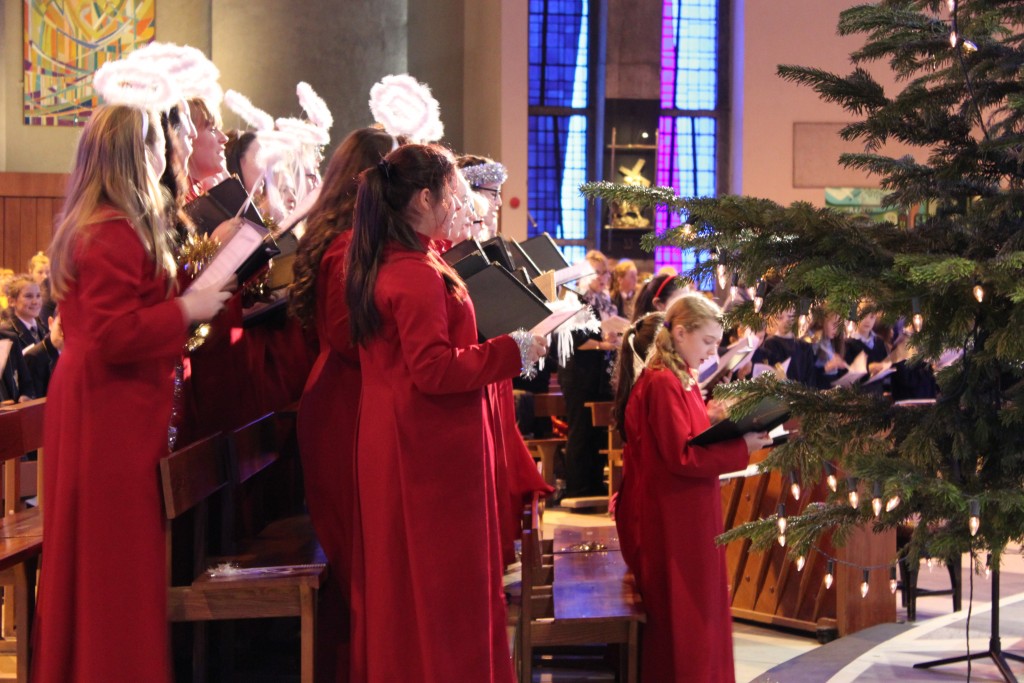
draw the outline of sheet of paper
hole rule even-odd
[[[601,320],[601,324],[602,332],[606,337],[613,333],[616,334],[623,334],[630,325],[630,321],[627,319],[616,315],[605,319]]]
[[[755,476],[759,475],[761,473],[757,464],[750,464],[746,469],[723,474],[719,476],[720,481],[727,481],[733,479]]]
[[[263,236],[266,230],[243,218],[241,227],[229,241],[220,248],[212,261],[206,265],[198,277],[189,285],[188,290],[201,290],[213,287],[220,289],[226,284],[244,262],[259,248],[263,245]]]
[[[568,308],[553,312],[547,317],[530,330],[531,333],[540,336],[547,336],[573,317],[583,308],[579,306],[574,309]]]
[[[561,285],[596,273],[588,261],[584,260],[574,265],[555,271],[555,281],[556,285]]]
[[[887,362],[883,364],[885,367],[873,375],[867,380],[865,381],[865,385],[877,382],[894,373],[897,369],[890,363]]]

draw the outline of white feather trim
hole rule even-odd
[[[296,118],[278,118],[275,122],[275,126],[278,131],[292,135],[298,144],[316,146],[325,145],[330,142],[330,137],[326,130],[318,126]]]
[[[317,94],[309,83],[303,81],[298,83],[296,87],[296,93],[299,100],[300,104],[308,117],[310,122],[324,130],[329,130],[333,125],[333,117],[329,108],[324,100]]]
[[[439,105],[428,87],[407,74],[387,75],[371,88],[369,104],[371,112],[377,122],[381,124],[388,133],[395,137],[404,136],[416,140],[425,140],[429,135],[443,134],[443,128],[440,124],[440,116]]]
[[[223,103],[232,111],[258,132],[273,130],[275,125],[274,119],[271,115],[255,106],[247,97],[236,91],[230,89],[224,93]]]
[[[167,111],[181,100],[181,94],[171,79],[148,63],[132,63],[127,60],[117,60],[104,63],[93,75],[93,87],[106,104],[132,106],[155,112]]]
[[[212,105],[219,106],[221,98],[221,90],[218,84],[220,73],[218,68],[197,48],[169,43],[152,42],[129,53],[124,59],[131,62],[148,62],[157,70],[165,74],[175,82],[183,98],[201,97]]]

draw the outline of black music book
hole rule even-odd
[[[689,440],[689,445],[705,446],[732,439],[741,438],[744,434],[752,432],[768,432],[783,423],[789,418],[790,412],[788,405],[779,399],[771,397],[766,397],[748,414],[737,421],[726,419],[713,426]]]
[[[519,243],[523,250],[541,272],[551,270],[556,271],[566,268],[570,265],[565,259],[549,234],[546,232]]]
[[[489,339],[508,333],[520,328],[531,330],[537,327],[553,314],[543,301],[535,295],[510,273],[500,265],[492,263],[482,270],[466,279],[466,285],[475,310],[478,330],[482,338]]]
[[[236,176],[232,176],[211,188],[204,194],[185,205],[184,210],[200,234],[209,235],[222,223],[237,215],[242,206],[249,200],[249,196],[241,182]],[[262,217],[253,203],[249,202],[243,215],[250,222],[266,227]]]

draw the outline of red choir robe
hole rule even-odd
[[[358,350],[351,342],[343,276],[343,269],[352,234],[350,230],[338,235],[322,255],[316,281],[316,327],[320,351],[305,386],[299,406],[297,425],[307,504],[315,530],[329,562],[330,571],[327,584],[321,591],[322,604],[318,621],[318,680],[347,681],[349,672],[350,622],[349,617],[354,505],[354,444],[357,424],[361,381]]]
[[[711,426],[699,388],[684,389],[679,379],[669,369],[645,370],[640,376],[627,403],[625,424],[629,450],[628,476],[638,478],[624,493],[636,495],[619,514],[624,517],[619,526],[636,534],[624,548],[624,560],[631,561],[648,617],[643,635],[641,678],[646,683],[734,681],[732,629],[724,548],[716,546],[714,538],[723,531],[719,474],[744,469],[750,459],[743,439],[734,439],[706,447],[688,446],[688,440]]]
[[[37,683],[171,681],[168,644],[166,555],[158,463],[167,453],[168,423],[171,416],[174,368],[187,337],[187,326],[178,303],[169,297],[167,279],[154,273],[154,265],[128,221],[111,214],[103,222],[92,225],[74,247],[73,261],[76,276],[60,305],[66,344],[50,385],[44,431],[44,513],[46,532],[35,626],[32,680]]]
[[[516,562],[514,543],[521,535],[523,505],[530,500],[535,492],[548,495],[555,490],[544,481],[537,468],[536,463],[526,446],[516,424],[512,382],[509,378],[500,382],[489,384],[486,389],[489,425],[494,443],[495,460],[494,465],[502,557],[502,562],[506,565]]]
[[[512,682],[513,672],[505,628],[506,617],[494,481],[492,443],[486,432],[484,386],[519,373],[521,362],[517,343],[506,335],[479,345],[472,302],[447,292],[441,276],[431,263],[441,263],[438,256],[392,246],[387,249],[376,281],[375,300],[381,323],[376,335],[360,348],[362,394],[356,450],[357,511],[353,569],[353,680],[369,683]]]

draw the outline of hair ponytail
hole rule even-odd
[[[627,329],[618,353],[613,379],[614,401],[612,417],[613,428],[618,429],[623,441],[627,441],[625,433],[625,410],[633,387],[640,373],[638,366],[644,366],[651,345],[658,330],[663,330],[664,314],[660,312],[653,312],[639,319]]]
[[[686,294],[677,299],[666,313],[664,324],[659,329],[655,337],[650,359],[648,365],[653,369],[667,369],[677,376],[685,391],[698,385],[685,361],[677,352],[671,330],[678,325],[682,325],[687,331],[691,331],[710,321],[722,324],[723,320],[721,310],[715,303],[699,294]]]
[[[376,166],[361,172],[354,213],[354,226],[352,239],[347,256],[345,273],[347,302],[350,312],[350,324],[353,343],[358,344],[373,336],[380,324],[379,315],[374,302],[374,296],[377,273],[383,250],[387,240],[389,217],[385,199],[382,173]]]

